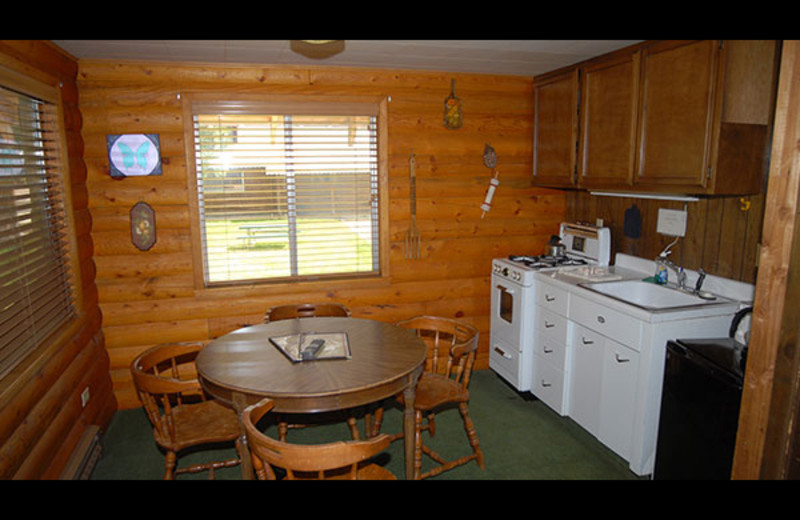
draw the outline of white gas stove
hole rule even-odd
[[[520,391],[530,391],[533,371],[535,340],[535,273],[542,270],[571,269],[576,276],[592,277],[596,279],[608,272],[603,268],[609,264],[611,244],[609,228],[576,223],[561,223],[559,237],[564,246],[564,254],[543,256],[511,255],[506,258],[497,258],[492,261],[492,291],[490,329],[491,340],[490,351],[490,367],[502,377]]]

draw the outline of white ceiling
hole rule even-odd
[[[288,40],[52,40],[77,59],[149,60],[218,63],[252,63],[282,65],[314,65],[379,68],[429,70],[452,72],[532,76],[553,70],[636,43],[642,40],[346,40],[345,50],[338,55],[320,60],[306,58],[291,51]]]

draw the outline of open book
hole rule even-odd
[[[347,333],[334,332],[324,333],[308,332],[283,336],[269,337],[270,342],[285,354],[293,363],[298,362],[331,359],[350,359],[350,349]]]

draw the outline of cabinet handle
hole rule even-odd
[[[597,317],[597,321],[602,324],[605,323],[605,319],[602,315],[598,315]]]
[[[621,358],[619,354],[617,353],[615,353],[616,361],[619,363],[625,363],[630,361],[630,359],[628,358]]]
[[[501,349],[500,348],[495,346],[494,349],[499,354],[506,359],[511,359],[512,357]]]
[[[553,296],[548,295],[550,294],[545,294],[545,300],[548,302],[554,301],[555,299],[555,297]]]
[[[551,328],[555,326],[555,325],[556,324],[545,321],[545,328]]]
[[[584,337],[582,336],[581,340],[584,345],[594,344],[594,341],[592,340],[588,340]]]
[[[546,354],[552,353],[553,351],[553,349],[551,348],[546,347],[548,346],[543,346],[543,352]]]
[[[547,382],[544,380],[541,381],[541,386],[546,388],[552,386],[552,384]]]

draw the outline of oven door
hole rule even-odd
[[[514,347],[519,351],[521,332],[523,291],[524,287],[496,275],[492,275],[491,321],[490,319],[491,335]]]

